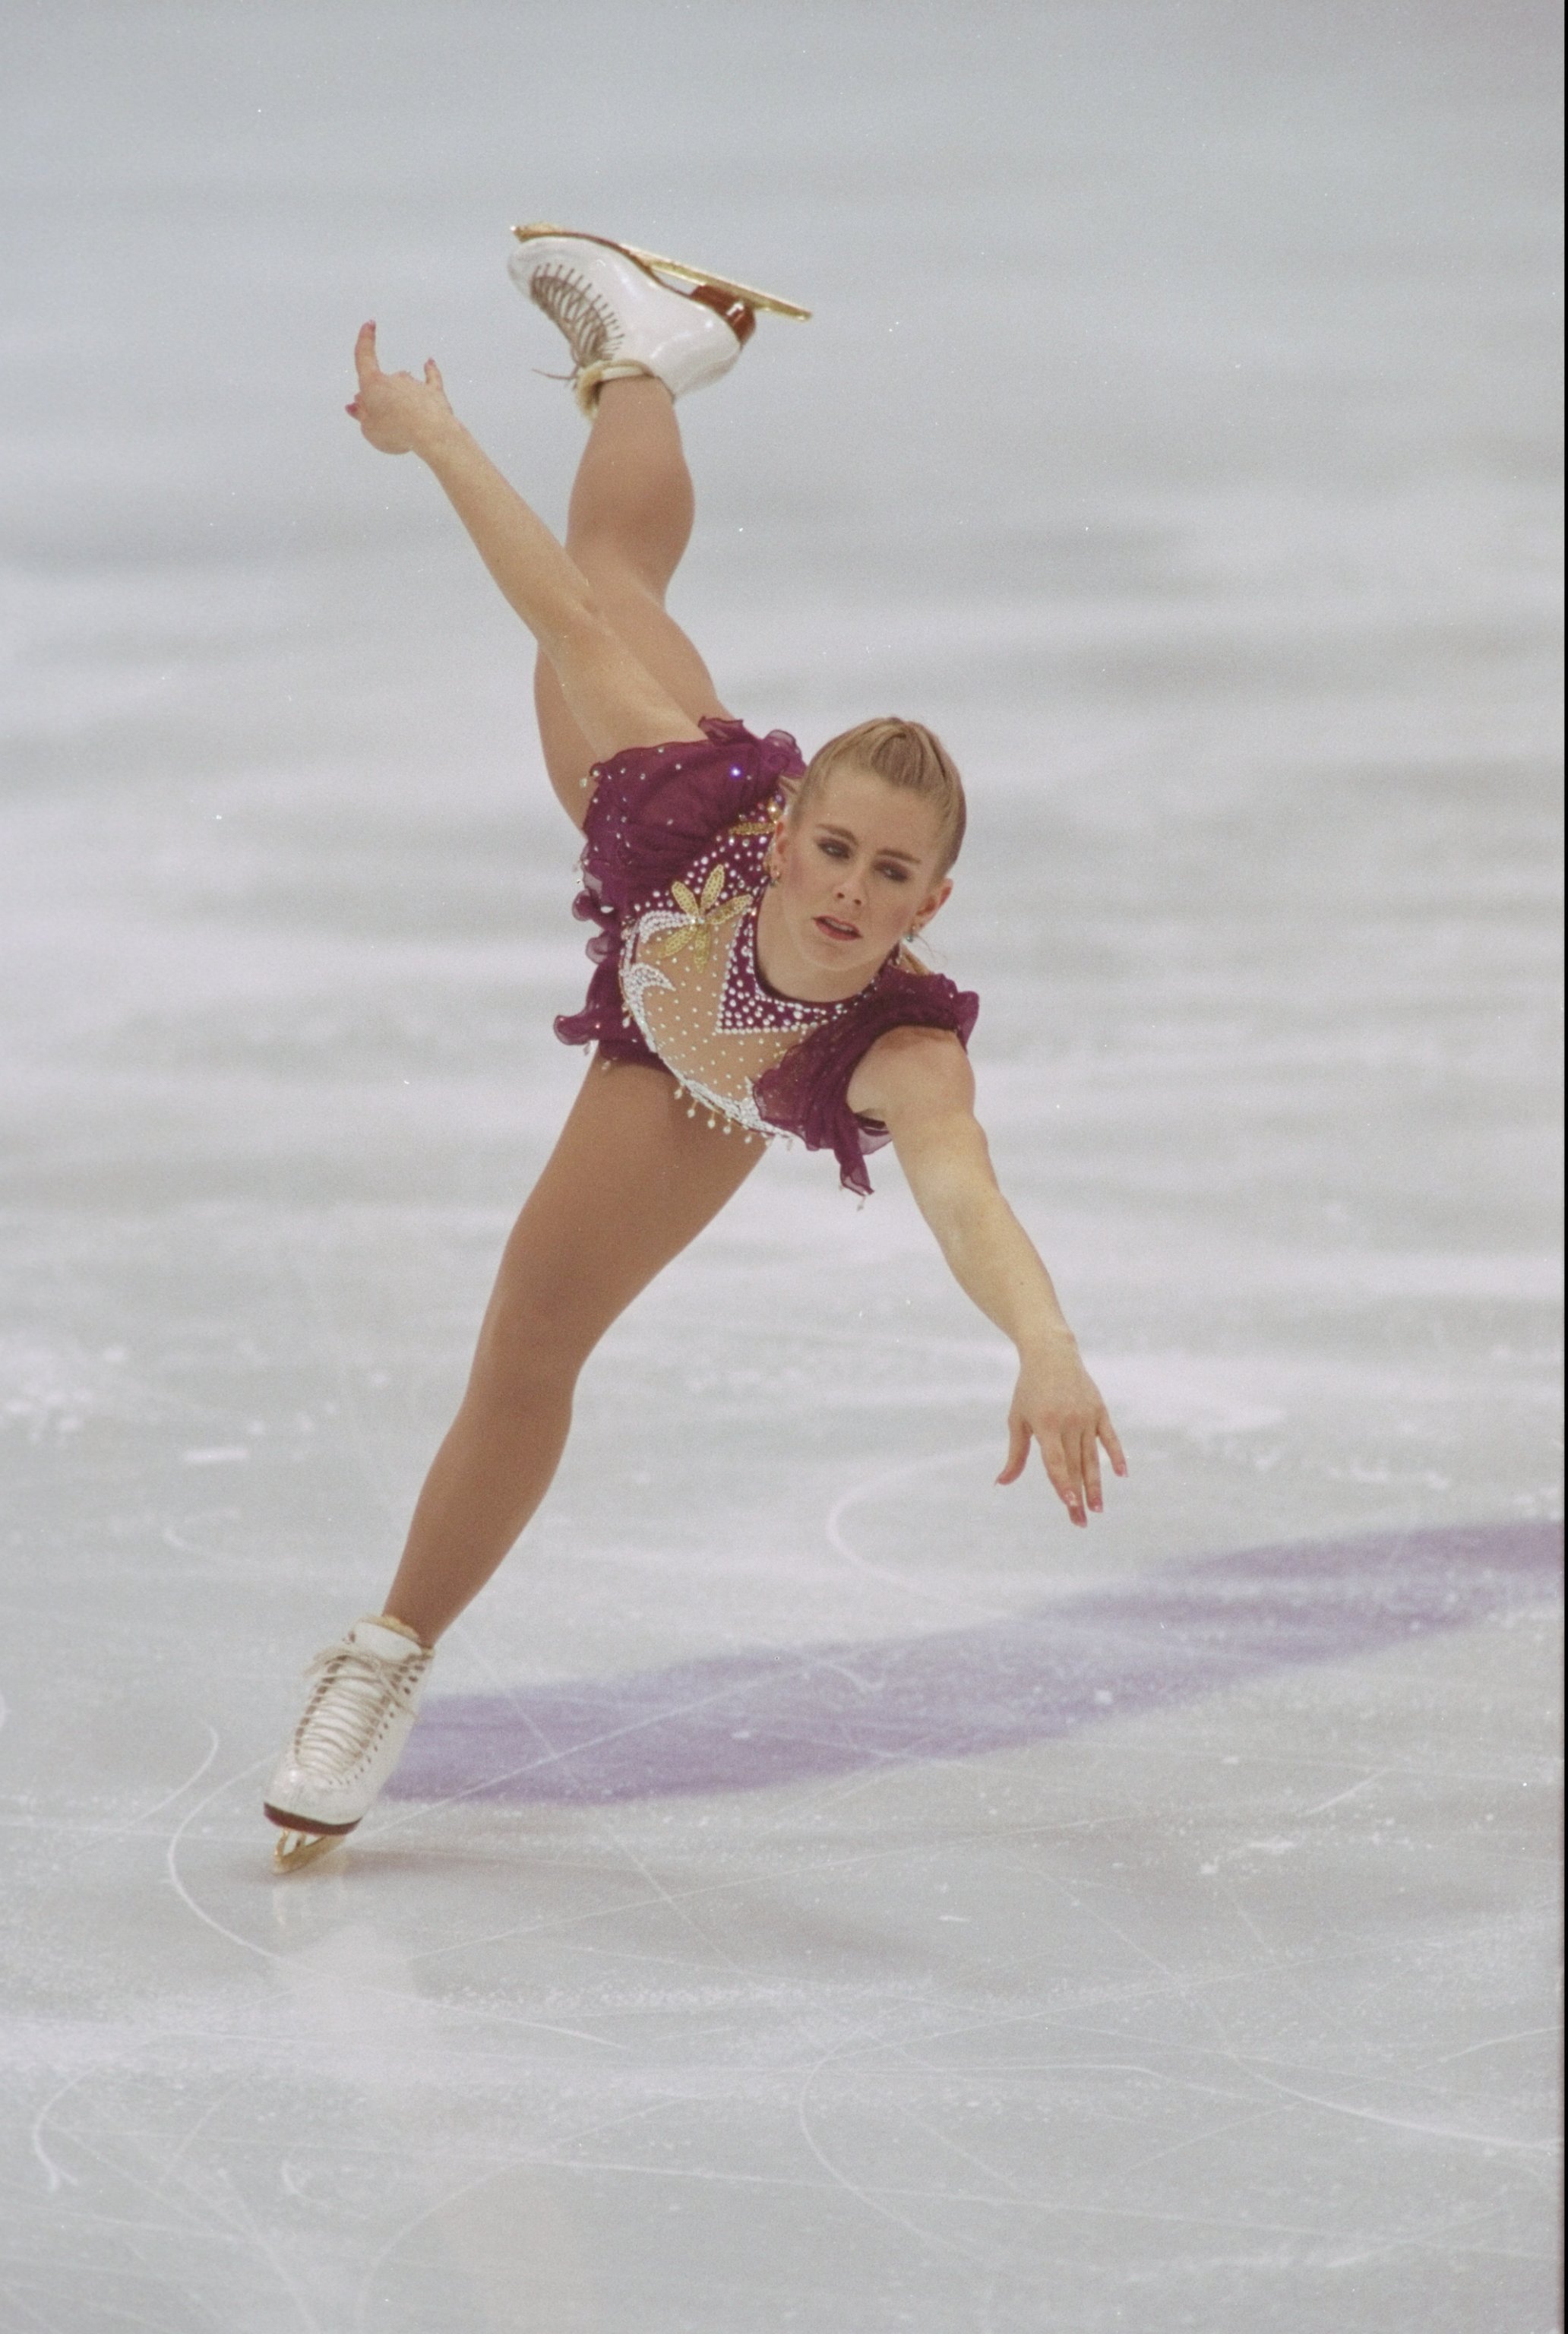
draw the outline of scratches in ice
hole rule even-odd
[[[907,1574],[872,1561],[855,1548],[844,1530],[844,1519],[852,1509],[934,1471],[996,1454],[994,1442],[968,1444],[873,1472],[845,1490],[829,1509],[824,1527],[826,1538],[837,1554],[861,1574],[899,1589],[904,1596],[971,1618],[977,1614],[987,1619],[1009,1618],[1006,1608],[989,1605],[971,1595],[953,1596],[910,1578]]]
[[[290,1957],[229,1927],[196,1901],[179,1872],[178,1853],[185,1833],[197,1818],[230,1787],[263,1771],[271,1762],[265,1757],[216,1785],[183,1817],[170,1835],[165,1853],[166,1870],[174,1890],[191,1915],[230,1944],[267,1963],[284,1963]],[[604,2036],[533,2019],[520,2018],[488,2005],[446,2000],[438,2005],[442,2012],[482,2023],[496,2023],[611,2049],[619,2047]],[[407,1991],[362,1980],[359,1982],[362,1992],[398,2001],[408,1999]],[[297,1884],[284,1880],[273,1885],[289,1886]]]

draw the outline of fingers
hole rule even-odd
[[[1015,1482],[1023,1472],[1026,1461],[1030,1438],[1028,1427],[1020,1417],[1015,1415],[1009,1418],[1009,1442],[1007,1456],[1004,1468],[996,1480],[1000,1486]]]
[[[376,327],[373,322],[367,322],[361,328],[355,341],[354,360],[361,390],[367,388],[376,378],[380,371],[376,349]]]
[[[1006,1463],[996,1480],[1000,1486],[1016,1481],[1024,1470],[1031,1441],[1037,1442],[1047,1476],[1075,1527],[1085,1528],[1090,1513],[1103,1513],[1103,1489],[1098,1446],[1103,1442],[1116,1473],[1125,1476],[1128,1465],[1108,1416],[1101,1411],[1092,1423],[1081,1414],[1059,1428],[1047,1414],[1033,1423],[1020,1412],[1009,1416]]]
[[[1053,1486],[1067,1509],[1071,1521],[1077,1527],[1085,1527],[1087,1520],[1083,1501],[1081,1469],[1077,1463],[1078,1455],[1075,1451],[1071,1457],[1060,1433],[1052,1428],[1040,1442],[1041,1456]]]
[[[444,382],[438,368],[434,360],[427,360],[424,368],[424,375],[427,385],[444,394]]]
[[[1108,1415],[1102,1412],[1097,1423],[1096,1432],[1098,1441],[1102,1443],[1110,1458],[1114,1471],[1121,1478],[1128,1474],[1128,1464],[1119,1439]]]
[[[1104,1501],[1101,1454],[1101,1444],[1117,1476],[1128,1474],[1127,1460],[1097,1390],[1085,1378],[1076,1386],[1029,1384],[1026,1369],[1009,1413],[1009,1445],[1006,1463],[996,1481],[1010,1484],[1024,1471],[1031,1440],[1038,1446],[1043,1467],[1074,1526],[1085,1528],[1091,1514],[1103,1514]]]
[[[1103,1500],[1095,1431],[1092,1426],[1084,1431],[1081,1442],[1079,1458],[1079,1473],[1088,1509],[1096,1513],[1102,1512]]]
[[[1047,1418],[1036,1422],[1034,1431],[1047,1476],[1075,1527],[1086,1527],[1089,1510],[1102,1511],[1101,1489],[1092,1429],[1071,1420],[1060,1428]]]

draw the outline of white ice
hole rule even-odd
[[[37,2334],[1546,2334],[1555,2323],[1555,1461],[1554,21],[1535,0],[1471,11],[1223,5],[452,5],[71,3],[5,18],[0,937],[4,1168],[0,2327]],[[946,1279],[887,1153],[859,1210],[822,1159],[781,1155],[613,1335],[586,1378],[567,1465],[525,1545],[442,1650],[415,1784],[314,1873],[274,1883],[257,1796],[313,1650],[380,1598],[412,1493],[453,1405],[497,1248],[582,1069],[549,1033],[584,980],[568,831],[542,788],[523,641],[426,477],[363,449],[341,413],[353,327],[374,313],[391,363],[436,356],[477,433],[557,519],[581,435],[549,333],[505,283],[506,227],[530,215],[630,234],[813,304],[810,326],[765,322],[734,378],[687,408],[702,518],[678,603],[738,711],[813,741],[872,709],[932,719],[970,774],[975,821],[939,954],[984,999],[974,1054],[1001,1174],[1053,1267],[1134,1464],[1092,1534],[1072,1534],[1040,1484],[996,1492],[1007,1356]]]

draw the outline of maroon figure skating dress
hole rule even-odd
[[[767,988],[756,962],[756,926],[770,837],[786,803],[782,783],[804,773],[795,739],[781,730],[758,738],[739,722],[703,719],[704,739],[628,749],[600,765],[584,828],[582,885],[573,912],[599,928],[587,950],[595,966],[583,1010],[556,1020],[556,1033],[566,1044],[597,1043],[603,1057],[666,1067],[688,1098],[688,1109],[765,1140],[783,1133],[835,1153],[843,1184],[863,1195],[871,1190],[863,1156],[890,1140],[886,1127],[850,1110],[846,1089],[863,1054],[886,1031],[909,1026],[951,1030],[966,1046],[978,1011],[978,997],[925,969],[900,948],[854,997],[826,1004],[791,999]]]

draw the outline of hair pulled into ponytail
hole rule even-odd
[[[923,724],[887,716],[862,722],[827,741],[813,756],[794,793],[789,815],[792,825],[812,805],[833,773],[849,766],[869,772],[891,786],[928,801],[937,817],[939,844],[938,874],[945,874],[958,856],[966,831],[967,809],[962,780],[953,759],[936,735]]]

